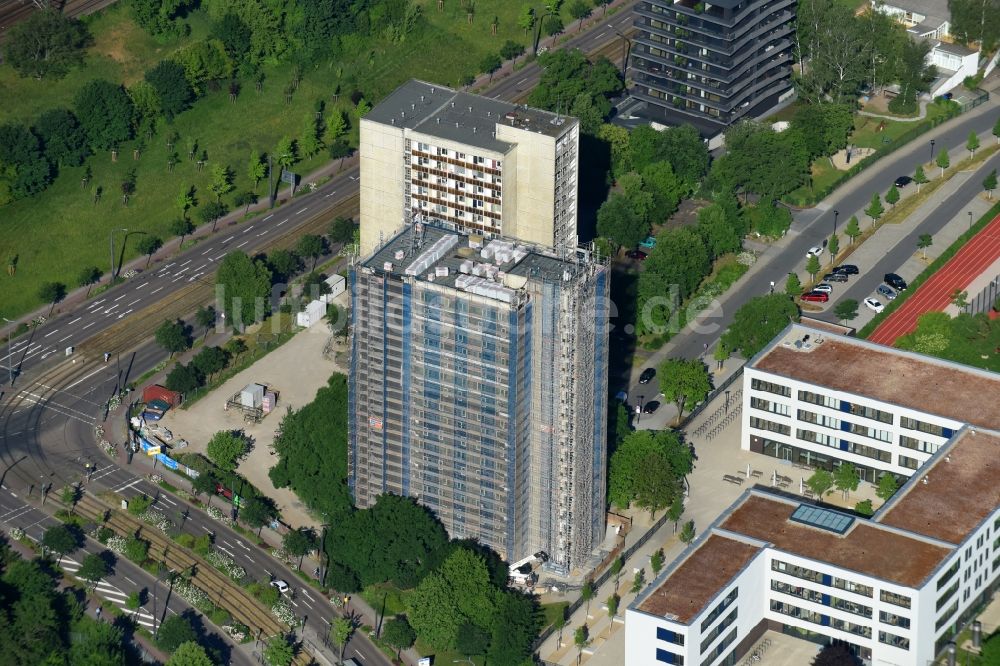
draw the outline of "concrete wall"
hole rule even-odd
[[[403,204],[404,172],[403,154],[405,145],[403,129],[362,119],[360,125],[360,256],[366,256],[378,248],[380,236],[387,241],[402,227],[404,215]]]
[[[514,151],[516,164],[514,188],[510,188],[510,170],[506,164],[504,168],[504,235],[540,245],[555,246],[553,235],[555,166],[555,138],[550,136],[520,129],[500,123],[496,127],[498,140],[518,144]],[[509,200],[512,215],[507,216]],[[508,199],[513,189],[513,200]]]
[[[932,48],[927,58],[931,64],[949,69],[955,69],[954,74],[941,82],[930,91],[933,96],[940,95],[953,89],[962,83],[966,77],[975,76],[978,70],[979,58],[979,53],[977,52],[962,57]],[[960,63],[956,70],[955,67],[956,61]]]

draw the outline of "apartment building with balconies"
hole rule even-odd
[[[647,103],[646,115],[651,119],[671,126],[690,122],[706,135],[714,135],[741,119],[758,117],[794,93],[791,78],[796,0],[722,0],[715,2],[688,0],[641,0],[634,8],[637,33],[631,52],[633,95]]]

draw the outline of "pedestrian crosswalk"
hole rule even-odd
[[[133,610],[126,607],[129,593],[106,581],[101,579],[94,588],[95,593],[107,601],[117,606],[125,614],[132,617],[137,624],[152,629],[156,628],[156,618],[144,608]],[[69,557],[63,557],[60,563],[60,567],[69,574],[75,575],[79,571],[81,563]],[[80,581],[85,583],[88,581]]]

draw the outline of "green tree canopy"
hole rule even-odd
[[[39,297],[43,302],[53,304],[60,302],[66,297],[66,286],[59,282],[44,282],[39,286],[38,293]]]
[[[0,203],[6,203],[5,189],[9,190],[10,197],[16,199],[33,195],[45,189],[52,181],[53,172],[50,163],[43,153],[39,138],[23,125],[9,124],[0,125]]]
[[[224,350],[217,346],[206,346],[192,359],[192,363],[199,372],[206,377],[210,377],[223,369],[227,366],[229,357]]]
[[[235,251],[226,255],[219,268],[216,278],[216,283],[223,288],[223,301],[226,319],[239,329],[258,320],[259,312],[263,312],[270,294],[272,275],[264,262],[260,260],[254,261],[243,252]]]
[[[677,495],[683,491],[682,478],[692,470],[692,458],[690,449],[675,431],[655,431],[639,430],[626,437],[611,456],[608,477],[608,501],[612,504],[624,508],[633,504],[654,512],[669,506]]]
[[[192,622],[185,614],[168,614],[167,618],[159,625],[156,641],[157,646],[169,653],[173,652],[186,642],[198,642],[198,635]]]
[[[196,642],[192,641],[188,641],[179,645],[168,660],[165,666],[216,666],[208,655],[203,647]]]
[[[91,148],[96,151],[110,149],[134,137],[134,122],[136,113],[132,100],[122,86],[102,79],[94,79],[81,86],[74,99],[75,111]]]
[[[541,79],[529,97],[529,105],[557,112],[561,105],[563,109],[581,93],[585,93],[591,97],[593,105],[604,119],[611,111],[610,98],[620,92],[623,88],[620,72],[607,58],[600,57],[591,63],[579,49],[559,49],[546,52],[537,59],[543,68]],[[557,30],[562,31],[561,20]]]
[[[799,310],[793,302],[784,294],[774,294],[752,298],[736,311],[733,320],[722,339],[729,349],[738,351],[745,359],[749,359],[757,353],[790,323],[799,321]]]
[[[859,305],[857,300],[853,299],[846,299],[837,303],[834,309],[834,313],[838,320],[843,322],[852,320],[856,318],[858,314],[858,309]]]
[[[876,495],[883,500],[888,500],[895,494],[899,487],[896,477],[891,473],[883,473],[879,478],[876,490]]]
[[[693,409],[697,404],[706,398],[711,389],[711,383],[706,365],[699,359],[665,359],[658,368],[658,375],[660,389],[666,399],[675,402],[678,410],[678,419],[682,416],[684,411]]]
[[[295,649],[286,636],[282,635],[278,635],[271,638],[267,643],[264,652],[264,658],[269,666],[289,666],[292,662],[295,656]]]
[[[219,431],[212,436],[207,445],[206,450],[208,458],[220,468],[229,471],[234,470],[242,457],[249,452],[249,444],[245,435],[237,431]]]
[[[166,351],[172,355],[190,348],[192,342],[186,326],[182,321],[178,320],[172,321],[165,321],[157,329],[155,333],[155,338],[158,344]]]
[[[58,554],[60,558],[77,549],[80,542],[78,536],[65,525],[59,524],[49,528],[44,532],[41,544],[47,549]]]
[[[610,240],[620,247],[634,247],[645,238],[649,231],[649,225],[635,210],[632,204],[623,193],[613,193],[609,199],[602,204],[597,213],[597,230],[600,235]]]
[[[33,130],[41,140],[45,156],[53,163],[63,167],[80,166],[88,154],[87,139],[78,119],[70,110],[62,108],[53,108],[41,114],[34,125]]]
[[[824,469],[817,469],[805,482],[811,491],[820,499],[832,489],[835,483],[833,475],[828,471]]]
[[[835,487],[842,492],[846,498],[850,492],[856,491],[860,483],[860,476],[856,467],[852,464],[848,462],[842,462],[833,472],[833,479]]]
[[[497,666],[520,666],[531,660],[533,642],[541,629],[541,621],[538,607],[534,599],[514,590],[504,590],[499,592],[495,601],[488,658],[488,662]]]
[[[382,640],[397,650],[397,655],[402,649],[407,649],[413,645],[416,639],[416,635],[412,627],[404,615],[395,617],[386,621],[382,629]]]
[[[24,20],[13,24],[8,31],[4,48],[5,59],[21,77],[30,77],[41,79],[45,77],[58,78],[65,76],[72,67],[82,64],[84,56],[84,48],[91,40],[90,34],[83,23],[54,9],[33,12]]]
[[[81,562],[81,566],[77,572],[77,576],[82,579],[94,584],[109,573],[109,568],[106,561],[100,554],[88,553]]]
[[[171,370],[166,377],[165,384],[168,389],[182,393],[188,393],[202,386],[204,379],[203,375],[196,369],[193,363],[189,364],[183,364],[177,363]]]
[[[354,233],[358,226],[353,219],[348,217],[338,216],[331,222],[327,232],[330,242],[335,243],[347,244],[353,242]]]
[[[490,636],[487,631],[470,622],[465,622],[458,628],[456,643],[456,648],[459,653],[466,656],[481,655],[486,655],[489,645]]]
[[[169,120],[189,107],[194,98],[194,93],[185,76],[185,69],[179,64],[171,60],[165,60],[160,62],[145,74],[145,79],[152,87],[156,94],[160,111]]]

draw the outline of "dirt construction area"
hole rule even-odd
[[[238,467],[238,472],[264,493],[275,501],[285,522],[294,528],[305,526],[319,527],[320,522],[310,516],[305,507],[289,488],[274,489],[267,472],[278,461],[272,450],[275,432],[288,408],[296,410],[312,401],[318,389],[325,385],[334,372],[347,373],[332,358],[324,358],[323,351],[332,334],[324,323],[319,323],[294,335],[290,340],[198,401],[190,409],[169,410],[160,423],[172,432],[174,440],[185,439],[190,443],[182,452],[205,453],[207,443],[214,433],[224,430],[243,430],[252,440],[254,446]],[[241,411],[237,409],[224,410],[226,401],[249,383],[260,383],[279,394],[276,408],[259,423],[245,423]],[[346,347],[338,337],[331,350],[342,353]]]

